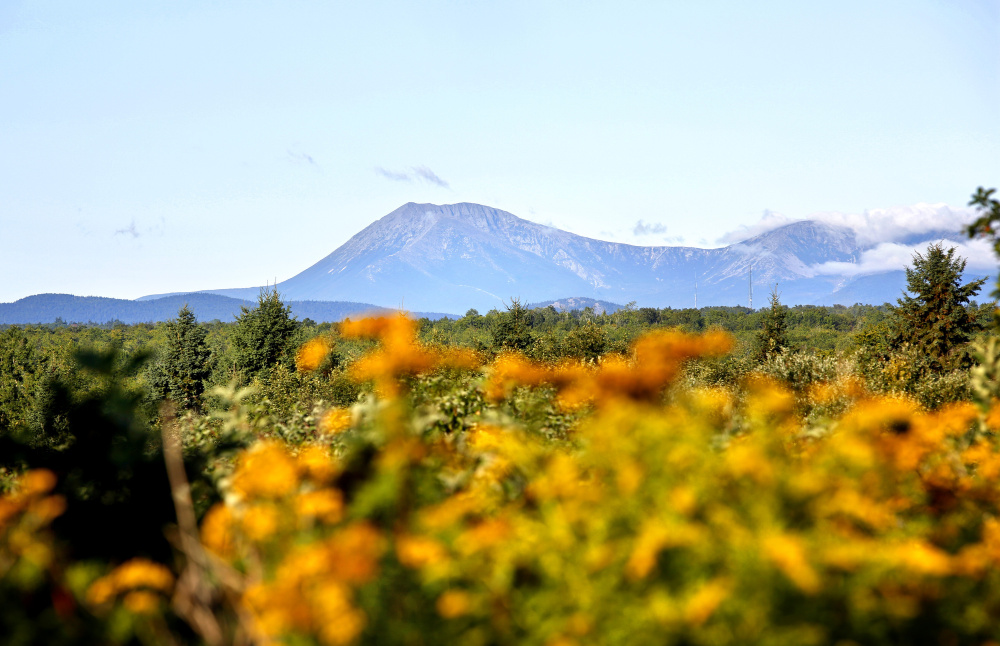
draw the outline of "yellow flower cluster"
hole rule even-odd
[[[645,335],[633,344],[631,358],[609,355],[594,369],[577,362],[566,362],[553,366],[531,361],[516,353],[501,355],[491,367],[490,378],[486,388],[486,396],[494,402],[509,396],[514,387],[548,384],[556,388],[559,402],[566,408],[576,408],[588,402],[595,402],[599,405],[613,405],[623,400],[638,402],[656,403],[666,388],[674,382],[684,362],[693,358],[721,356],[730,351],[733,340],[724,332],[712,332],[702,335],[694,335],[675,330],[662,330]]]
[[[308,372],[315,371],[322,363],[331,350],[331,345],[325,338],[318,336],[303,344],[297,352],[295,361],[297,370],[301,372]]]
[[[805,429],[793,392],[783,384],[757,377],[736,388],[672,389],[686,360],[723,354],[733,343],[725,334],[692,335],[667,331],[640,338],[629,357],[608,357],[597,365],[535,363],[515,354],[501,354],[487,370],[482,393],[494,402],[511,396],[516,387],[548,385],[566,407],[595,403],[576,425],[569,441],[549,439],[494,411],[446,437],[421,431],[419,414],[402,400],[381,410],[346,454],[263,441],[241,454],[224,501],[205,516],[201,529],[205,546],[246,573],[248,583],[240,602],[261,635],[274,639],[341,645],[356,643],[749,643],[796,644],[953,642],[978,644],[1000,639],[1000,486],[1000,449],[996,435],[976,433],[978,409],[963,403],[928,413],[907,399],[871,397],[856,382],[816,386],[803,396],[846,401],[847,413]],[[384,394],[400,394],[399,378],[441,365],[440,354],[415,344],[413,323],[399,316],[344,324],[344,336],[372,336],[383,342],[355,374],[375,380]],[[333,412],[328,432],[348,426],[347,412]]]
[[[12,493],[0,497],[0,579],[14,567],[26,567],[36,571],[48,569],[53,557],[51,538],[46,531],[50,523],[65,511],[65,501],[62,496],[50,494],[56,484],[56,476],[49,469],[28,470],[15,483]]]
[[[329,435],[333,435],[344,431],[350,428],[352,424],[352,415],[350,410],[342,408],[334,408],[327,411],[320,420],[320,428],[322,432]]]
[[[315,524],[335,524],[343,518],[344,504],[341,492],[330,485],[337,474],[337,469],[326,448],[318,445],[303,445],[295,455],[283,445],[273,441],[261,441],[242,454],[229,483],[230,505],[218,504],[207,513],[202,525],[202,538],[208,548],[222,557],[233,557],[236,540],[244,538],[253,543],[262,543]]]
[[[171,593],[175,580],[169,569],[162,565],[142,558],[137,558],[126,562],[116,568],[110,573],[94,581],[89,587],[87,593],[87,601],[95,607],[105,606],[120,597],[125,609],[137,614],[149,614],[157,611],[167,595]]]
[[[348,320],[341,324],[341,334],[346,338],[365,338],[376,339],[381,342],[381,348],[366,355],[352,365],[351,374],[358,381],[374,381],[378,392],[387,397],[394,397],[401,392],[401,378],[426,372],[439,367],[469,370],[478,367],[480,363],[478,355],[470,350],[458,348],[434,349],[423,346],[416,339],[416,322],[400,313],[395,315],[362,319],[355,321]]]
[[[259,632],[274,638],[294,633],[316,635],[322,643],[337,646],[351,643],[362,631],[366,623],[366,615],[353,604],[353,589],[370,581],[377,575],[379,558],[384,548],[380,532],[367,523],[354,523],[323,540],[295,547],[279,561],[273,577],[250,586],[245,592],[244,602],[254,618]]]

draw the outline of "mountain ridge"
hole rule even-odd
[[[41,294],[29,296],[10,303],[0,303],[0,325],[48,324],[60,319],[68,323],[93,323],[102,324],[117,321],[128,324],[164,321],[175,318],[181,306],[188,305],[199,321],[218,320],[231,323],[241,312],[241,307],[253,308],[258,299],[238,299],[210,293],[183,293],[144,301],[64,294]],[[372,313],[386,313],[392,310],[365,303],[334,301],[286,301],[293,315],[301,319],[309,318],[317,322],[339,321],[346,317]],[[449,314],[429,312],[414,312],[415,317],[442,318]]]
[[[853,293],[848,287],[862,277],[818,272],[825,263],[857,264],[868,247],[860,243],[853,229],[815,220],[793,221],[724,247],[712,249],[648,245],[644,246],[598,240],[526,220],[502,210],[473,203],[438,205],[409,202],[370,224],[328,255],[275,287],[289,300],[334,300],[370,302],[380,306],[460,313],[472,308],[486,310],[502,306],[515,296],[525,302],[549,301],[570,294],[614,302],[637,302],[638,306],[693,307],[696,291],[700,305],[747,304],[749,269],[753,264],[753,285],[763,292],[778,283],[786,304],[820,304]],[[865,277],[863,293],[881,302],[895,299],[902,267],[896,275],[887,271],[879,278]],[[239,298],[255,297],[258,287],[202,291]]]

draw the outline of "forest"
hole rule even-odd
[[[964,259],[938,243],[913,256],[907,290],[895,304],[784,307],[776,287],[766,308],[653,309],[629,306],[609,314],[526,307],[514,298],[505,309],[435,320],[396,313],[323,324],[297,319],[277,291],[264,291],[231,322],[199,322],[185,305],[165,324],[7,325],[0,332],[0,634],[8,644],[618,644],[985,644],[1000,641],[1000,320],[984,281],[962,282]],[[982,215],[968,231],[999,245],[1000,203],[981,188],[972,199]]]

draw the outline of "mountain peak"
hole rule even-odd
[[[694,305],[696,285],[699,304],[745,305],[751,266],[754,284],[764,287],[780,282],[785,303],[814,303],[827,299],[853,279],[853,274],[821,275],[809,269],[823,263],[857,263],[863,250],[853,228],[823,221],[795,221],[721,249],[631,245],[588,238],[523,219],[500,209],[473,203],[437,204],[408,202],[366,227],[331,254],[277,287],[290,300],[329,300],[367,302],[383,306],[460,313],[472,307],[482,311],[502,307],[516,296],[524,302],[543,302],[573,294],[586,298],[621,303],[636,301],[640,306],[687,307]],[[235,296],[237,290],[217,290]]]

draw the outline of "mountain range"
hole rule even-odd
[[[639,246],[593,239],[523,219],[502,210],[471,203],[444,205],[407,203],[368,226],[320,261],[276,286],[284,299],[292,301],[349,301],[385,307],[461,314],[471,307],[482,311],[503,307],[516,297],[525,303],[544,302],[575,296],[659,308],[749,304],[751,279],[757,308],[766,304],[768,291],[776,286],[784,304],[841,304],[894,302],[905,286],[904,262],[898,268],[867,274],[858,273],[860,261],[878,245],[848,227],[815,220],[790,222],[728,246],[711,249],[671,246]],[[911,245],[930,240],[968,241],[956,230],[926,230],[921,234],[909,235],[904,242]],[[206,292],[240,299],[256,299],[260,287],[206,290]],[[175,294],[148,295],[139,300],[151,300]]]
[[[179,309],[186,304],[200,321],[218,320],[231,323],[241,312],[243,307],[253,307],[257,301],[257,294],[251,299],[243,300],[210,293],[177,294],[176,295],[144,301],[89,296],[85,297],[63,294],[43,294],[26,297],[12,303],[0,303],[0,325],[19,324],[53,323],[60,319],[67,323],[106,323],[117,321],[128,324],[163,321],[176,317]],[[294,316],[301,320],[308,318],[316,322],[337,321],[349,316],[391,311],[365,303],[317,301],[286,301]],[[437,319],[448,315],[443,313],[416,312],[413,316]]]

